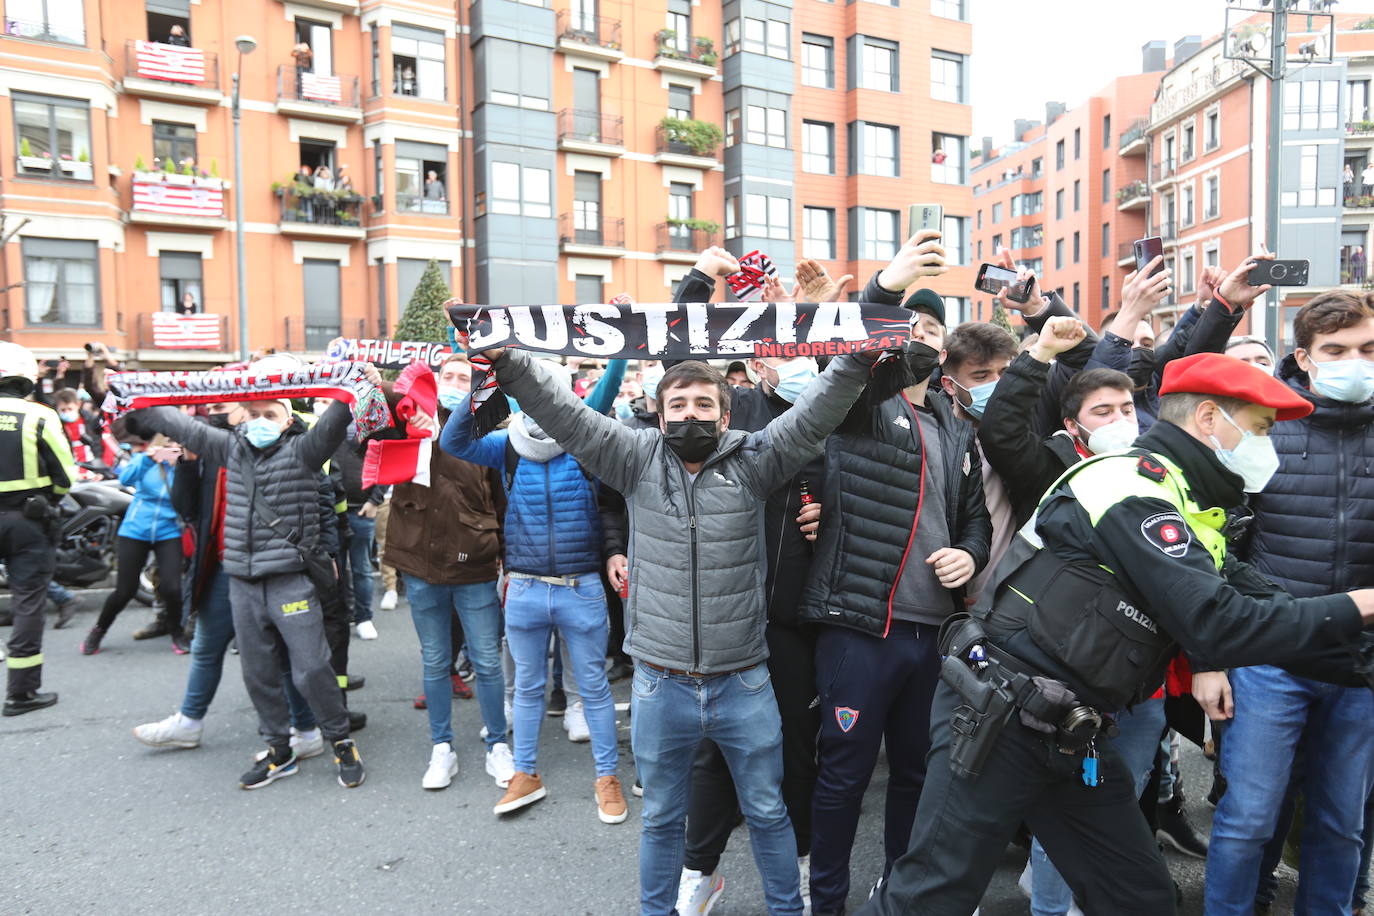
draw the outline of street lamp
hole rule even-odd
[[[243,55],[250,54],[257,48],[257,42],[252,36],[240,35],[234,41],[239,55],[235,71],[232,76],[232,99],[231,108],[233,124],[234,181],[237,274],[236,278],[240,359],[244,362],[249,361],[248,314],[246,302],[243,197],[240,128],[241,113],[240,102],[240,73]]]

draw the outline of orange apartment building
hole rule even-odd
[[[1017,261],[1035,271],[1047,289],[1053,289],[1094,328],[1119,305],[1121,281],[1134,263],[1128,256],[1134,240],[1146,236],[1147,216],[1145,122],[1164,64],[1163,42],[1150,42],[1143,49],[1143,73],[1117,78],[1076,107],[1068,110],[1056,102],[1046,105],[1046,124],[1018,120],[1014,142],[995,152],[989,146],[979,155],[973,171],[975,263],[994,260],[999,247],[1008,247]],[[994,302],[987,294],[975,294],[973,319],[989,320]]]
[[[904,238],[907,203],[943,202],[954,249],[967,263],[973,199],[966,185],[968,132],[967,64],[972,38],[963,0],[932,0],[930,11],[868,3],[657,0],[651,3],[578,1],[557,10],[534,0],[358,2],[337,0],[5,0],[0,99],[0,208],[9,237],[0,259],[0,333],[45,357],[78,355],[86,341],[103,340],[142,366],[214,365],[238,354],[234,194],[242,192],[250,346],[312,352],[335,336],[388,336],[429,258],[441,262],[456,293],[473,302],[601,301],[624,289],[641,301],[665,300],[707,243],[769,253],[787,278],[799,256],[816,256],[862,285]],[[158,317],[182,304],[213,317],[213,345],[160,336]],[[233,188],[232,103],[233,73],[241,74],[242,188]],[[935,285],[964,317],[973,272],[961,266]],[[250,54],[235,48],[240,35],[256,42]]]

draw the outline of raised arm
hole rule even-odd
[[[605,413],[610,410],[619,391],[625,372],[627,360],[623,359],[613,359],[608,362],[606,369],[594,388],[589,392],[584,401],[587,406],[598,413]]]
[[[503,468],[505,451],[509,434],[505,429],[495,430],[483,437],[475,438],[473,434],[473,416],[470,406],[470,393],[451,413],[442,430],[439,441],[440,447],[449,454],[462,460],[492,468]]]

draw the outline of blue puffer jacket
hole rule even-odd
[[[504,522],[506,571],[535,575],[570,576],[597,572],[602,564],[602,534],[597,501],[597,485],[572,456],[563,452],[545,463],[521,458],[509,483],[507,508]],[[472,416],[466,400],[451,414],[439,441],[443,450],[460,459],[505,471],[509,434],[505,429],[494,431],[479,439],[473,439]],[[586,406],[598,413],[607,413],[620,387],[626,361],[612,359],[601,379],[585,400]]]
[[[152,543],[182,536],[179,520],[171,498],[171,487],[176,468],[161,466],[146,454],[141,453],[121,467],[118,475],[120,483],[135,490],[134,498],[127,510],[118,530],[119,536]]]
[[[1315,396],[1308,388],[1309,380],[1290,354],[1280,365],[1278,377],[1316,406],[1307,418],[1277,423],[1270,434],[1280,459],[1280,468],[1262,493],[1250,498],[1255,514],[1247,551],[1242,556],[1295,597],[1313,597],[1374,585],[1374,427],[1374,403],[1350,404]]]

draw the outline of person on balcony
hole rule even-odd
[[[1361,183],[1362,187],[1361,192],[1362,196],[1369,196],[1374,193],[1374,160],[1366,165],[1361,174]]]
[[[350,196],[355,193],[352,181],[347,169],[347,165],[340,165],[335,183],[335,188],[340,191],[345,192]]]
[[[424,202],[421,208],[427,212],[442,211],[446,210],[446,190],[443,182],[434,170],[429,170],[424,185]],[[428,201],[435,201],[440,203],[432,205]]]
[[[179,23],[175,23],[170,27],[168,36],[165,43],[171,45],[183,47],[190,47],[190,41],[183,26]]]
[[[1349,259],[1351,278],[1351,282],[1358,285],[1364,285],[1366,274],[1366,259],[1362,246],[1355,246],[1350,254]]]
[[[337,223],[337,213],[331,192],[335,189],[336,183],[331,170],[327,165],[322,165],[315,170],[313,185],[318,195],[315,207],[319,223]]]
[[[1348,201],[1353,197],[1354,183],[1354,173],[1351,165],[1348,161],[1344,166],[1343,177],[1343,200]]]
[[[179,315],[193,315],[199,313],[199,308],[196,301],[195,296],[191,291],[186,291],[181,300],[176,307],[176,313]]]

